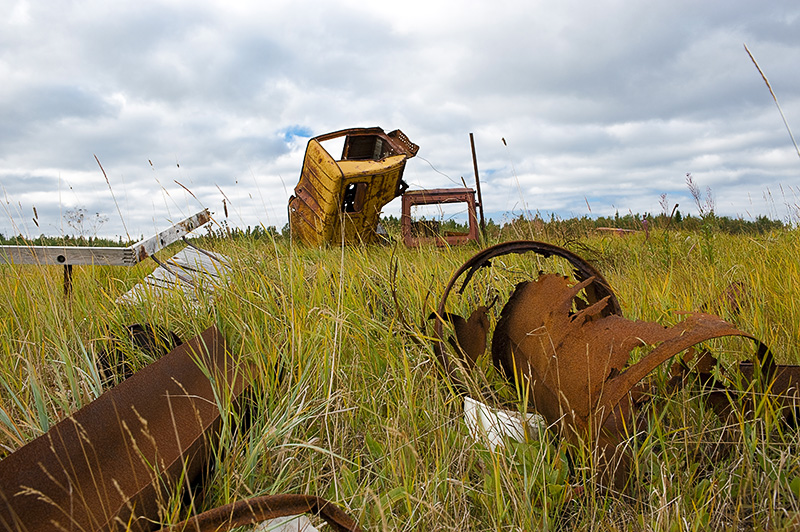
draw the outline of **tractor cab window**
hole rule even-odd
[[[349,213],[354,213],[359,212],[362,210],[367,190],[367,183],[349,183],[346,187],[344,191],[342,203],[342,212]]]

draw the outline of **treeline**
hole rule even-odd
[[[612,217],[600,217],[594,218],[586,216],[563,219],[552,214],[546,218],[539,213],[528,216],[520,215],[500,225],[491,219],[486,221],[486,229],[489,237],[498,240],[520,237],[527,234],[555,233],[560,234],[578,235],[607,228],[648,232],[657,229],[666,229],[691,232],[716,231],[732,234],[747,234],[756,235],[778,230],[790,229],[791,226],[761,215],[753,220],[746,220],[740,217],[716,216],[713,212],[700,217],[689,214],[684,215],[677,208],[673,215],[628,213],[622,216],[617,213]],[[382,218],[381,222],[390,234],[400,233],[400,220],[393,216]],[[443,220],[441,224],[442,231],[467,231],[468,227],[453,220]]]
[[[665,229],[692,232],[703,232],[716,231],[732,234],[758,235],[792,228],[788,224],[762,216],[749,220],[719,216],[709,213],[702,217],[681,214],[677,209],[672,216],[663,214],[653,215],[647,212],[643,215],[630,213],[620,216],[592,218],[588,216],[561,219],[552,214],[547,219],[537,213],[531,217],[519,216],[501,225],[491,219],[486,221],[486,231],[489,238],[496,241],[523,238],[544,234],[566,235],[574,237],[607,228],[640,231],[645,232]],[[53,237],[41,235],[31,240],[22,236],[6,237],[0,232],[0,245],[88,246],[107,247],[123,247],[131,245],[136,241],[124,241],[120,236],[117,240],[97,237],[77,237],[68,235]],[[204,238],[224,238],[256,240],[289,238],[289,224],[284,225],[280,231],[274,226],[249,226],[245,228],[231,227],[225,222],[213,229],[209,224]],[[381,225],[390,236],[399,235],[401,230],[400,218],[390,215],[381,219]],[[451,219],[440,221],[440,231],[468,231],[467,225]]]
[[[591,221],[596,228],[605,227],[640,230],[651,229],[664,229],[668,227],[686,231],[701,231],[709,226],[713,229],[730,234],[761,234],[776,230],[787,229],[786,223],[776,220],[772,220],[765,216],[759,216],[754,220],[746,220],[740,217],[734,218],[723,216],[717,216],[712,212],[701,217],[688,214],[684,216],[677,208],[672,216],[664,214],[653,215],[647,212],[643,215],[630,213],[620,217],[619,212],[613,217],[599,217]]]
[[[7,237],[0,232],[0,245],[33,246],[81,246],[104,247],[126,247],[135,243],[135,241],[125,241],[119,236],[117,240],[97,237],[77,237],[69,235],[51,237],[43,235],[33,238],[27,238],[20,235],[17,236]]]

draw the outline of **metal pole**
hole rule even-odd
[[[64,266],[64,294],[65,298],[69,300],[72,294],[72,266],[73,265],[69,264]]]
[[[478,203],[480,207],[480,226],[484,242],[487,240],[484,216],[484,208],[482,198],[479,176],[473,132],[469,134],[471,147],[474,170],[478,200]]]

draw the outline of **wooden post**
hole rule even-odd
[[[69,300],[71,296],[72,292],[72,264],[68,264],[64,266],[64,294],[65,298]]]
[[[481,232],[484,243],[485,243],[487,238],[484,214],[484,208],[481,191],[479,176],[475,146],[473,133],[469,133],[471,147],[474,170],[476,184],[476,188],[478,199],[478,203],[480,207],[480,222]]]

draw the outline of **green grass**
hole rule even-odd
[[[74,297],[68,305],[62,297],[62,270],[56,267],[0,266],[0,444],[7,453],[21,446],[101,393],[94,361],[107,341],[131,322],[162,324],[187,340],[214,323],[220,327],[234,353],[249,363],[248,377],[252,383],[252,427],[245,433],[235,430],[240,418],[227,414],[202,506],[208,508],[251,495],[287,492],[317,494],[347,508],[366,530],[623,530],[790,529],[800,510],[800,436],[779,422],[769,402],[752,397],[762,415],[756,422],[739,417],[724,427],[692,388],[670,395],[665,389],[666,371],[657,374],[655,384],[660,391],[645,435],[633,441],[635,487],[626,493],[605,492],[594,487],[591,458],[577,450],[570,468],[567,446],[547,433],[493,452],[471,439],[463,420],[463,401],[440,376],[430,340],[431,324],[424,319],[433,311],[450,276],[477,248],[407,250],[401,246],[310,249],[265,239],[210,240],[203,244],[234,259],[229,285],[212,300],[202,295],[197,307],[181,296],[124,307],[114,300],[148,273],[148,263],[132,268],[74,268]],[[592,260],[618,293],[626,317],[672,324],[682,319],[676,311],[697,309],[735,280],[747,284],[749,299],[738,316],[723,307],[722,316],[771,345],[781,363],[800,363],[800,233],[786,230],[757,236],[652,231],[648,241],[640,234],[622,238],[592,234],[577,239],[548,234],[546,225],[509,237],[541,239],[565,245]],[[497,261],[477,278],[463,296],[451,300],[451,310],[465,315],[477,305],[501,297],[491,314],[493,325],[514,282],[542,268],[566,269],[563,264],[522,256]],[[485,360],[475,381],[500,384]],[[179,518],[179,499],[164,502],[166,514]],[[149,362],[141,353],[132,353],[137,368]],[[516,393],[508,386],[501,392],[512,401]]]

